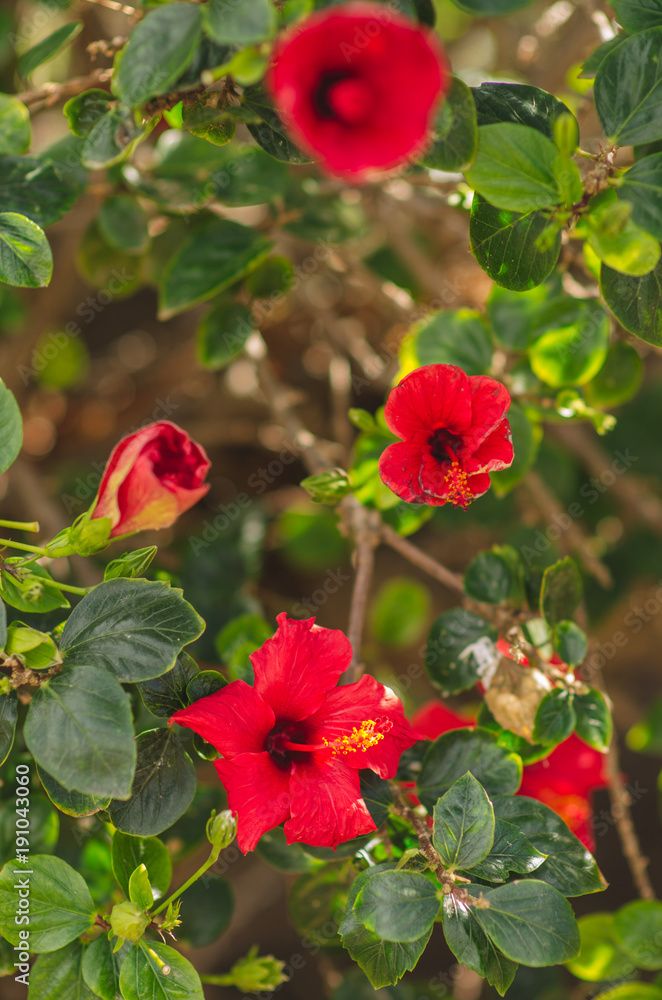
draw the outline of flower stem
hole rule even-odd
[[[220,848],[213,847],[209,857],[205,863],[181,886],[176,890],[154,910],[149,914],[153,917],[163,910],[167,908],[169,904],[173,902],[217,861],[220,852]]]
[[[201,975],[200,978],[202,982],[212,985],[225,986],[234,986],[234,977],[229,973],[227,974],[219,974]]]
[[[62,591],[83,596],[85,596],[94,588],[90,587],[79,587],[62,583],[56,580],[51,580],[52,584]]]
[[[0,539],[0,547],[12,547],[24,551],[34,553],[40,556],[47,556],[48,554],[46,549],[28,544],[6,539]]]
[[[0,527],[36,533],[40,530],[39,523],[35,521],[31,522],[23,522],[0,519]]]

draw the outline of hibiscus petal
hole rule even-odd
[[[275,725],[274,712],[266,701],[250,686],[242,680],[237,680],[218,691],[173,714],[169,721],[190,728],[210,743],[227,758],[231,759],[240,754],[259,753],[264,750],[267,737]]]
[[[306,721],[307,733],[312,743],[320,743],[325,739],[330,743],[345,737],[351,737],[354,730],[360,730],[362,724],[371,721],[386,720],[390,727],[382,726],[382,739],[366,750],[356,749],[335,757],[351,768],[369,768],[383,778],[395,777],[401,754],[420,738],[405,717],[402,704],[395,694],[371,676],[365,674],[358,682],[337,688],[329,693],[320,709]]]
[[[464,432],[462,445],[458,452],[458,456],[462,462],[464,457],[473,454],[481,444],[503,419],[510,406],[511,399],[507,388],[501,383],[487,376],[474,376],[469,379],[471,395],[472,414],[469,428]]]
[[[492,433],[488,436],[471,456],[463,460],[463,467],[468,474],[472,474],[498,470],[507,468],[513,463],[514,455],[510,426],[508,420],[503,420]]]
[[[436,364],[419,368],[403,379],[390,393],[386,403],[384,415],[387,424],[393,433],[406,440],[418,433],[423,433],[429,437],[436,428],[447,428],[452,433],[463,436],[472,423],[470,379],[461,369],[451,365]]]
[[[244,854],[254,849],[261,836],[287,819],[290,811],[289,770],[277,767],[268,752],[242,754],[231,760],[216,760],[214,764],[227,793],[229,808],[238,815],[237,844]]]
[[[250,657],[255,673],[255,690],[272,707],[278,722],[294,722],[305,718],[317,710],[321,704],[327,691],[335,686],[341,674],[350,664],[352,652],[349,640],[341,631],[314,626],[315,619],[301,620],[288,619],[285,612],[277,616],[278,628],[274,636]]]
[[[441,463],[430,454],[425,454],[421,465],[419,479],[424,502],[433,505],[441,505],[447,502],[459,503],[463,495],[467,503],[480,496],[490,488],[491,482],[487,474],[466,475],[462,463],[459,470],[453,468],[450,463]]]
[[[419,474],[423,453],[423,446],[417,446],[412,440],[391,444],[381,455],[379,461],[379,472],[383,481],[401,500],[411,503],[421,503],[425,501],[419,482]]]
[[[336,757],[332,758],[322,753],[313,753],[303,762],[293,764],[290,778],[291,818],[285,823],[284,830],[288,844],[301,842],[315,846],[336,847],[340,843],[374,831],[376,827],[360,794],[359,771],[349,767]]]

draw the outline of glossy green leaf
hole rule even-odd
[[[262,83],[244,89],[242,104],[247,110],[255,112],[261,120],[258,124],[247,122],[247,128],[259,146],[276,159],[284,162],[301,163],[310,162],[310,157],[297,148],[289,137],[289,133],[276,112],[270,99]]]
[[[95,796],[112,796],[125,797],[130,791],[135,761],[132,719],[128,697],[116,680],[103,671],[91,666],[75,666],[49,679],[37,689],[33,697],[24,730],[26,743],[39,765],[66,787]]]
[[[434,822],[432,840],[445,868],[450,871],[470,868],[482,861],[489,853],[494,839],[495,821],[491,803],[483,787],[471,773],[467,772],[453,784],[449,790],[435,803],[433,815]]]
[[[441,691],[444,696],[462,691],[474,686],[486,672],[492,671],[498,662],[499,655],[496,649],[497,632],[489,622],[462,608],[457,608],[442,614],[433,624],[429,633],[425,659],[426,669],[431,680]]]
[[[265,259],[272,247],[272,242],[255,230],[227,219],[214,219],[196,230],[169,262],[163,274],[160,292],[160,318],[167,318],[194,305],[208,300],[247,275]]]
[[[640,227],[659,241],[662,240],[662,152],[642,158],[624,174],[617,189],[618,198],[627,200],[632,206],[632,220]]]
[[[0,472],[4,472],[12,465],[19,453],[22,446],[23,434],[21,413],[13,393],[7,387],[0,378]],[[4,647],[4,638],[2,643]]]
[[[137,144],[146,136],[147,130],[137,121],[135,112],[122,104],[114,104],[103,116],[99,117],[91,127],[85,139],[82,152],[82,163],[87,169],[94,170],[110,167],[128,158]]]
[[[433,143],[419,158],[419,162],[427,168],[450,172],[463,170],[474,161],[478,145],[478,138],[476,108],[471,90],[466,84],[454,75],[451,80],[451,87],[436,116],[433,135]]]
[[[537,87],[523,84],[487,82],[472,90],[477,110],[478,126],[490,125],[505,122],[524,125],[537,130],[551,140],[554,138],[554,123],[559,116],[571,114],[568,107],[553,95]],[[580,132],[576,127],[577,137]]]
[[[112,866],[115,877],[126,897],[129,898],[129,883],[131,874],[141,865],[145,866],[155,899],[164,894],[169,887],[172,875],[172,865],[168,850],[163,842],[155,837],[130,836],[118,830],[113,834],[112,847]]]
[[[102,1000],[119,1000],[120,996],[119,981],[121,966],[131,947],[127,942],[116,953],[106,934],[101,934],[85,948],[82,964],[82,973],[84,981],[91,991]]]
[[[88,948],[76,939],[60,949],[39,956],[30,972],[29,979],[28,1000],[97,1000],[97,994],[89,988],[83,977],[82,966]]]
[[[153,715],[162,718],[168,718],[177,711],[188,706],[187,685],[200,674],[198,665],[187,653],[183,652],[178,656],[174,667],[161,676],[148,681],[139,682],[137,686],[146,707]]]
[[[110,796],[96,796],[68,789],[49,774],[42,768],[38,768],[38,774],[44,790],[53,804],[62,812],[70,816],[79,817],[89,816],[108,807]]]
[[[610,913],[595,913],[579,918],[578,923],[580,938],[580,953],[568,963],[569,970],[581,980],[592,982],[603,982],[630,975],[632,971],[632,959],[619,945],[614,932],[614,915]]]
[[[13,286],[34,288],[47,286],[51,279],[53,267],[53,257],[48,241],[42,229],[27,217],[11,212],[0,212],[0,281]]]
[[[370,620],[373,633],[380,642],[395,648],[407,647],[416,641],[422,635],[429,620],[432,602],[429,589],[414,579],[403,577],[393,577],[382,585],[373,601],[370,612]]]
[[[104,116],[109,109],[108,105],[113,102],[112,94],[100,89],[90,89],[75,96],[65,103],[63,110],[68,120],[71,133],[80,138],[86,138],[95,124]]]
[[[17,717],[18,703],[16,691],[12,691],[8,694],[0,695],[0,764],[4,763],[10,753],[14,740]]]
[[[129,880],[129,897],[130,901],[145,910],[152,906],[154,899],[145,864],[141,863],[131,874]]]
[[[75,21],[62,26],[18,57],[17,70],[20,76],[26,78],[39,66],[55,57],[79,35],[83,28],[83,21]]]
[[[536,849],[533,845],[518,829],[515,825],[500,819],[495,824],[494,841],[487,856],[478,863],[471,865],[469,871],[470,878],[477,877],[492,882],[505,882],[510,872],[529,875],[541,866],[545,859],[545,855]]]
[[[4,559],[5,567],[0,573],[0,587],[4,601],[16,610],[33,613],[44,613],[60,608],[67,608],[71,605],[59,589],[46,569],[33,562],[27,569],[18,569],[15,557]]]
[[[299,844],[287,845],[284,832],[279,826],[261,836],[255,852],[270,865],[280,871],[299,874],[315,871],[322,866],[323,862],[308,855]]]
[[[658,57],[662,46],[662,26],[656,26],[640,32],[628,38],[605,57],[598,69],[595,80],[595,106],[605,133],[611,143],[622,145],[642,144],[662,138],[662,119],[659,113],[659,108],[662,97],[662,60]]]
[[[203,947],[212,943],[226,930],[232,917],[234,902],[232,888],[226,880],[213,875],[207,874],[193,884],[181,897],[180,917],[183,922],[177,933],[177,938],[196,947]]]
[[[620,985],[615,988],[597,996],[595,1000],[662,1000],[662,988],[653,984],[638,982],[633,982]]]
[[[514,881],[485,893],[490,905],[487,909],[476,908],[476,918],[485,932],[499,949],[512,960],[528,966],[541,967],[557,964],[573,958],[579,951],[579,933],[571,906],[561,893],[545,882],[535,880]]]
[[[70,210],[80,191],[80,186],[71,171],[46,159],[26,156],[0,156],[0,171],[3,179],[0,188],[0,213],[10,213],[24,216],[43,229],[58,221]]]
[[[160,676],[173,667],[182,648],[199,637],[205,625],[190,604],[183,599],[182,591],[171,587],[168,583],[140,580],[114,579],[100,584],[79,603],[68,619],[61,637],[61,647],[66,664],[86,664],[102,668],[122,681],[140,681]]]
[[[92,926],[96,915],[96,908],[83,877],[59,857],[35,854],[30,857],[30,874],[22,876],[23,885],[29,887],[29,909],[30,951],[37,953],[54,951],[69,943]],[[25,905],[19,909],[20,878],[15,874],[16,862],[7,863],[0,873],[0,932],[13,946],[19,943],[19,926],[14,920],[15,914],[25,909]]]
[[[296,880],[291,889],[289,901],[290,913],[295,929],[310,942],[323,947],[336,946],[340,943],[337,932],[337,916],[345,910],[352,873],[333,864],[327,864],[313,872],[304,874]],[[338,856],[328,848],[314,848],[304,845],[304,849],[316,857],[323,855],[338,861]],[[361,842],[363,846],[367,841],[363,838]],[[340,845],[341,852],[345,845]],[[353,856],[348,852],[345,856]]]
[[[528,355],[532,370],[542,382],[555,388],[571,385],[582,385],[590,381],[600,369],[606,357],[609,343],[609,319],[604,309],[594,301],[584,300],[573,303],[567,315],[559,318],[560,326],[548,330],[536,339],[529,348]]]
[[[542,212],[529,212],[525,214],[497,208],[476,194],[471,205],[470,236],[471,249],[479,265],[498,285],[513,291],[526,291],[542,283],[552,271],[558,259],[561,246],[561,236],[560,229],[549,245],[538,246],[540,237],[548,231],[549,219]]]
[[[228,4],[226,0],[212,0],[204,16],[205,30],[213,40],[220,44],[237,45],[242,46],[255,44],[269,38],[274,32],[276,25],[276,10],[268,0],[253,0],[249,3]]]
[[[438,799],[463,775],[468,771],[482,784],[490,798],[497,794],[515,794],[521,781],[522,765],[519,757],[498,745],[496,734],[477,727],[456,730],[444,734],[429,747],[423,760],[417,784],[417,793],[425,806],[431,810]]]
[[[193,4],[176,2],[149,11],[133,30],[121,56],[114,80],[117,95],[123,103],[131,107],[141,106],[154,96],[166,93],[171,89],[193,58],[201,39],[201,8]]]
[[[555,177],[554,167],[557,151],[553,143],[536,129],[522,125],[506,122],[499,124],[480,126],[478,151],[473,164],[465,173],[468,183],[495,207],[509,211],[528,212],[556,206],[561,200]]]
[[[591,199],[586,220],[588,235],[588,244],[598,258],[609,266],[620,272],[636,276],[645,275],[653,269],[660,259],[660,245],[658,240],[636,224],[631,217],[633,208],[627,200],[618,200],[615,191],[610,191]]]
[[[476,600],[492,604],[498,604],[508,601],[520,604],[523,599],[523,566],[516,550],[509,546],[494,546],[491,551],[479,553],[470,563],[463,579],[465,592]]]
[[[626,402],[636,394],[643,380],[644,365],[636,349],[629,343],[620,341],[609,348],[604,364],[597,374],[583,389],[585,399],[591,406],[610,408]]]
[[[650,27],[662,25],[662,0],[611,0],[611,4],[619,22],[627,31],[638,32]]]
[[[662,346],[662,261],[648,274],[638,277],[619,273],[603,263],[600,274],[600,287],[605,302],[625,329],[654,346]]]
[[[360,922],[375,934],[388,941],[415,942],[430,930],[439,909],[439,900],[435,885],[423,875],[413,872],[391,870],[378,873],[368,880],[359,891],[352,910]]]
[[[554,627],[559,621],[570,620],[580,602],[583,594],[583,586],[581,577],[575,561],[569,557],[565,557],[546,569],[543,575],[540,603],[541,610],[548,624]]]
[[[556,745],[569,737],[575,728],[576,719],[573,704],[573,694],[564,688],[555,688],[544,696],[539,705],[536,713],[532,738],[534,742],[544,745]]]
[[[470,376],[483,374],[489,370],[492,360],[492,345],[487,327],[482,316],[478,311],[466,309],[434,313],[413,329],[414,348],[419,365],[440,364],[452,364],[461,368]]]
[[[656,900],[635,900],[622,907],[614,916],[613,933],[616,942],[627,954],[638,969],[653,970],[662,969],[662,903]],[[604,979],[611,978],[605,975]]]
[[[512,983],[518,965],[503,955],[484,931],[477,919],[475,907],[465,904],[452,895],[448,895],[443,898],[442,911],[442,921],[447,944],[459,962],[486,978],[502,997]],[[480,890],[476,887],[470,887],[471,895],[477,895]]]
[[[0,94],[0,155],[12,155],[26,152],[31,142],[31,129],[29,112],[26,106],[14,96],[6,94]]]
[[[224,296],[203,318],[196,331],[196,352],[199,363],[204,367],[213,370],[220,370],[231,362],[244,348],[248,339],[255,328],[251,312],[243,303],[233,301],[230,296]]]
[[[514,796],[495,795],[492,799],[497,820],[503,819],[517,827],[541,853],[547,855],[546,861],[535,870],[535,877],[550,884],[567,896],[576,896],[603,890],[605,886],[593,857],[557,813],[537,800],[522,795]]]
[[[574,667],[581,663],[587,654],[588,648],[587,636],[573,621],[561,621],[553,628],[552,639],[554,647],[563,662],[568,665]]]
[[[216,151],[213,169],[210,174],[207,189],[214,198],[223,204],[233,207],[239,207],[273,202],[277,198],[284,195],[287,183],[287,170],[284,164],[278,162],[255,145],[245,145],[234,142]]]
[[[487,301],[487,314],[498,342],[510,350],[519,352],[525,351],[536,330],[536,324],[541,311],[549,301],[550,292],[547,286],[539,285],[529,291],[515,292],[502,288],[497,285],[491,291]]]
[[[171,947],[154,941],[141,941],[138,945],[133,947],[122,964],[120,975],[120,989],[123,1000],[185,1000],[205,1000],[199,975],[189,961]]]
[[[149,244],[148,221],[146,214],[135,199],[127,195],[115,195],[105,200],[102,205],[97,217],[97,225],[104,240],[114,248],[127,253],[139,254],[145,251]]]
[[[600,752],[606,752],[610,746],[613,726],[610,709],[603,694],[598,690],[591,688],[584,694],[576,695],[574,701],[574,709],[576,716],[576,731],[578,736],[592,747]]]
[[[114,826],[123,832],[138,836],[150,836],[160,833],[169,827],[186,811],[194,796],[196,785],[196,775],[192,762],[174,732],[168,729],[156,729],[139,734],[136,740],[137,760],[134,781],[127,801],[116,799],[111,801],[108,811]]]

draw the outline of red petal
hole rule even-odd
[[[458,715],[440,701],[435,699],[427,703],[417,710],[412,719],[412,726],[419,732],[428,739],[435,740],[444,733],[458,728],[474,725],[476,721]]]
[[[327,691],[334,687],[343,671],[350,665],[352,652],[348,638],[340,631],[314,626],[315,619],[301,620],[288,619],[285,612],[277,616],[278,628],[274,636],[250,657],[255,671],[255,689],[272,708],[278,721],[300,721],[315,712],[322,702]]]
[[[419,476],[422,494],[427,504],[440,505],[447,502],[454,496],[455,474],[449,462],[442,464],[428,452],[423,457]],[[484,494],[491,486],[489,475],[485,474],[468,475],[464,485],[468,502]],[[464,466],[460,464],[461,471],[464,471]]]
[[[470,385],[472,412],[470,428],[463,434],[463,443],[458,455],[461,460],[466,456],[474,453],[485,439],[497,426],[503,419],[509,408],[511,400],[509,392],[503,384],[487,376],[473,376],[469,378]]]
[[[210,743],[227,758],[233,758],[240,754],[259,753],[264,750],[267,737],[275,725],[275,717],[272,709],[250,685],[237,679],[218,691],[195,702],[187,708],[177,711],[169,721],[190,728]]]
[[[358,682],[336,688],[327,695],[322,706],[306,723],[307,732],[312,743],[320,743],[325,739],[331,742],[343,736],[349,736],[366,721],[388,720],[390,727],[387,731],[384,726],[383,738],[373,746],[365,750],[356,750],[334,757],[351,768],[369,768],[383,778],[393,778],[397,770],[401,754],[420,738],[405,717],[402,704],[392,691],[376,681],[372,676],[364,675]]]
[[[410,440],[393,444],[387,447],[380,457],[379,462],[379,472],[383,481],[401,500],[411,503],[422,503],[427,502],[420,485],[419,478],[420,467],[423,454],[423,446],[418,446]]]
[[[290,780],[291,803],[290,807],[291,817],[284,825],[287,843],[301,842],[316,846],[336,847],[340,843],[373,831],[376,827],[360,794],[359,774],[357,770],[349,767],[337,758],[329,758],[326,754],[314,753],[305,762],[293,764]]]
[[[290,811],[289,770],[283,770],[277,767],[267,752],[242,754],[232,760],[218,760],[213,763],[227,792],[229,808],[237,814],[238,825],[237,836],[238,845],[243,854],[253,850],[261,836],[287,819]]]
[[[510,426],[507,420],[503,420],[492,433],[488,436],[471,456],[463,460],[463,465],[468,474],[472,474],[499,470],[507,468],[512,464],[514,457]]]
[[[448,428],[453,434],[464,435],[471,425],[471,402],[470,379],[460,368],[451,365],[437,364],[419,368],[406,377],[390,393],[385,406],[385,421],[393,433],[406,440],[421,432],[429,437],[436,428]]]
[[[607,787],[608,783],[605,768],[605,756],[584,743],[580,738],[573,734],[555,748],[548,757],[534,764],[529,765],[524,769],[522,787],[519,793],[538,798],[541,789],[550,788],[560,795],[573,794],[585,796],[595,789]],[[525,786],[529,791],[524,791]]]

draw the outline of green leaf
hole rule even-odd
[[[303,851],[299,844],[287,845],[282,828],[276,827],[261,837],[256,848],[256,853],[270,865],[280,871],[292,873],[306,873],[314,871],[321,867],[324,862],[313,858]]]
[[[472,167],[464,173],[468,183],[495,207],[517,212],[535,211],[557,205],[561,200],[553,167],[558,153],[552,141],[537,130],[523,125],[506,122],[499,124],[480,126],[478,152]]]
[[[129,897],[130,901],[145,910],[152,906],[154,899],[146,867],[142,862],[131,874],[129,881]]]
[[[13,212],[1,212],[0,217],[0,281],[13,286],[34,288],[47,286],[51,279],[53,267],[53,257],[48,241],[42,229],[27,217]]]
[[[155,899],[163,895],[169,887],[172,875],[172,865],[168,849],[158,838],[131,836],[116,830],[112,842],[112,866],[115,877],[125,895],[129,898],[129,883],[131,874],[141,865],[145,866]]]
[[[536,326],[541,312],[549,302],[550,290],[546,285],[539,285],[529,291],[515,292],[494,285],[487,300],[487,314],[497,341],[511,351],[524,352],[536,331]]]
[[[295,929],[311,943],[324,947],[335,946],[339,944],[337,933],[337,916],[345,909],[351,875],[347,870],[340,869],[334,864],[327,864],[313,872],[305,874],[296,880],[291,890],[289,904],[290,913]],[[305,851],[317,854],[331,854],[331,848],[311,848],[304,844]],[[337,860],[335,852],[332,859]],[[367,842],[363,837],[362,844]],[[341,845],[341,850],[347,845]]]
[[[166,319],[194,305],[208,300],[250,273],[266,258],[272,247],[272,242],[255,230],[226,219],[215,219],[197,229],[170,261],[163,274],[160,291],[160,318]]]
[[[360,793],[377,828],[385,822],[388,817],[393,798],[391,787],[388,781],[381,778],[369,769],[360,770]]]
[[[615,914],[613,928],[614,938],[638,969],[657,970],[662,968],[662,903],[656,900],[636,900],[625,905]]]
[[[258,650],[273,634],[273,628],[260,615],[252,614],[244,614],[230,621],[215,638],[215,646],[221,660],[228,665],[233,679],[242,679],[252,683],[252,667],[248,656]]]
[[[101,89],[90,89],[72,98],[65,103],[63,110],[68,120],[71,133],[80,138],[87,138],[92,128],[109,110],[109,104],[113,103],[113,95]]]
[[[609,0],[619,22],[627,31],[638,32],[650,27],[662,25],[662,0]]]
[[[662,152],[642,158],[622,176],[617,192],[619,198],[624,199],[632,205],[632,220],[640,227],[659,241],[662,240]]]
[[[477,919],[475,907],[465,904],[452,895],[448,895],[443,898],[442,909],[442,920],[445,937],[448,945],[458,961],[488,980],[502,997],[511,984],[517,970],[517,965],[500,952],[484,931]],[[477,895],[480,890],[476,887],[469,887],[470,894]]]
[[[569,303],[558,319],[558,326],[547,330],[535,340],[527,351],[532,370],[541,381],[555,388],[571,385],[582,385],[590,381],[601,368],[606,358],[609,341],[609,319],[604,309],[595,300],[585,300]]]
[[[598,690],[591,688],[587,693],[575,695],[574,708],[576,716],[576,734],[589,745],[600,752],[606,752],[611,742],[613,724],[610,710],[603,694]]]
[[[539,868],[545,859],[545,855],[536,849],[533,845],[518,829],[515,825],[500,819],[495,822],[494,841],[488,855],[480,862],[469,867],[469,876],[484,879],[491,882],[505,882],[510,872],[527,875]]]
[[[45,613],[60,608],[67,608],[71,605],[56,585],[46,569],[32,562],[29,569],[20,569],[16,566],[17,558],[9,557],[4,560],[5,568],[0,571],[0,588],[5,602],[20,611],[34,613]]]
[[[563,662],[570,666],[575,667],[584,660],[587,654],[588,642],[585,633],[572,621],[561,621],[554,628],[552,634],[552,641],[555,649]]]
[[[135,199],[127,195],[115,195],[106,199],[102,205],[97,217],[97,224],[102,237],[111,247],[130,254],[139,254],[144,252],[149,244],[148,222],[146,214]]]
[[[471,250],[482,269],[499,285],[513,291],[526,291],[542,283],[549,276],[557,262],[561,246],[561,235],[560,230],[550,244],[539,248],[538,239],[548,230],[549,220],[542,212],[518,213],[496,208],[476,194],[471,207],[470,234]]]
[[[183,652],[178,656],[174,667],[161,676],[148,681],[139,682],[137,686],[146,707],[155,717],[168,718],[177,711],[188,706],[190,700],[187,695],[187,685],[200,675],[199,667],[187,653]]]
[[[557,813],[537,800],[522,796],[508,796],[498,795],[492,797],[496,817],[513,824],[529,839],[536,849],[548,857],[535,873],[536,878],[549,883],[567,896],[576,896],[603,890],[605,886],[593,857]]]
[[[44,790],[53,804],[63,813],[77,818],[90,816],[99,811],[107,808],[111,796],[101,797],[87,794],[68,789],[57,781],[42,768],[38,768],[38,774]]]
[[[443,695],[454,694],[472,687],[487,673],[491,672],[496,667],[499,657],[496,647],[497,631],[489,622],[462,608],[456,608],[443,614],[434,621],[429,633],[425,659],[425,666],[432,683],[439,687]]]
[[[421,365],[442,363],[455,365],[462,368],[470,376],[483,374],[491,368],[493,348],[484,318],[477,310],[462,309],[454,311],[435,312],[412,330],[416,357]]]
[[[662,346],[662,261],[649,273],[640,277],[636,277],[620,273],[602,264],[600,275],[600,287],[604,300],[624,328],[646,342],[656,346]]]
[[[203,318],[196,331],[196,353],[198,361],[203,367],[213,370],[222,369],[242,351],[255,327],[250,309],[242,303],[233,301],[228,295],[223,297]]]
[[[237,5],[228,5],[226,0],[211,0],[209,7],[205,12],[204,19],[205,30],[210,37],[219,44],[238,45],[242,46],[255,44],[271,37],[276,27],[276,10],[268,0],[255,0]]]
[[[662,138],[662,120],[659,114],[659,107],[662,96],[662,60],[658,57],[662,46],[662,26],[647,29],[624,40],[622,44],[608,53],[597,70],[595,81],[595,104],[599,118],[609,142],[619,145],[631,145],[647,143]]]
[[[554,626],[560,621],[569,620],[582,599],[583,587],[581,576],[574,560],[569,557],[565,557],[546,569],[543,575],[540,603],[541,611],[549,625]]]
[[[529,5],[533,0],[453,0],[453,3],[460,9],[476,15],[482,15],[486,16],[497,15],[502,15]]]
[[[0,873],[0,932],[13,945],[19,944],[19,926],[13,921],[17,913],[25,910],[24,906],[19,909],[21,881],[29,888],[29,911],[30,951],[35,953],[55,951],[73,940],[92,926],[96,916],[96,909],[83,877],[61,859],[47,855],[31,855],[30,860],[30,874],[15,875],[16,861],[9,862]]]
[[[634,396],[640,387],[643,380],[644,370],[643,362],[635,348],[629,343],[620,341],[609,348],[605,362],[599,372],[584,388],[584,396],[590,406],[609,408],[620,405]]]
[[[209,178],[207,188],[218,201],[228,206],[239,207],[273,202],[276,198],[284,196],[288,177],[286,167],[255,146],[232,143],[216,151],[213,170]]]
[[[401,871],[383,871],[373,876],[359,891],[352,910],[360,922],[374,933],[388,941],[413,942],[421,938],[431,927],[440,908],[436,885],[420,873]]]
[[[560,893],[547,883],[536,880],[524,880],[507,884],[484,893],[490,905],[488,909],[476,908],[476,918],[483,929],[501,951],[511,960],[533,967],[542,967],[557,964],[573,958],[579,951],[579,934],[571,905]]]
[[[192,762],[173,731],[166,729],[156,729],[139,734],[137,738],[137,762],[134,780],[128,801],[114,799],[109,806],[108,812],[115,827],[123,832],[140,836],[149,836],[157,834],[168,828],[186,811],[194,796],[196,785],[196,775]]]
[[[117,1000],[120,996],[119,981],[121,966],[130,949],[130,945],[126,942],[120,950],[115,952],[106,934],[102,934],[85,948],[82,966],[82,973],[85,982],[95,995],[104,1000]]]
[[[174,2],[149,11],[133,30],[119,60],[119,66],[115,73],[114,84],[117,95],[123,103],[131,107],[141,106],[154,96],[167,93],[173,86],[193,59],[201,38],[201,8],[193,4]]]
[[[33,695],[24,730],[26,744],[39,765],[67,788],[99,797],[108,796],[126,797],[129,793],[135,764],[135,750],[133,744],[133,727],[129,699],[117,681],[103,671],[91,666],[76,666],[46,680]]]
[[[141,941],[139,945],[133,947],[123,962],[120,975],[120,989],[123,1000],[185,1000],[204,1000],[200,978],[191,963],[171,947],[152,941]]]
[[[465,592],[476,600],[492,604],[499,604],[510,600],[518,605],[523,599],[523,568],[517,551],[510,546],[494,546],[491,551],[479,553],[470,563],[463,580]]]
[[[580,951],[577,957],[568,963],[569,970],[579,979],[592,982],[603,982],[630,975],[632,971],[632,959],[619,945],[614,929],[614,915],[610,913],[595,913],[579,918],[578,923],[580,938]]]
[[[660,242],[635,224],[631,217],[632,207],[628,201],[624,200],[619,201],[614,190],[610,190],[591,199],[588,213],[585,218],[588,234],[588,244],[598,258],[609,266],[620,272],[638,276],[648,274],[660,260]]]
[[[444,794],[467,770],[482,784],[490,798],[496,794],[512,794],[517,791],[521,780],[522,767],[520,757],[498,745],[496,734],[477,727],[461,729],[445,733],[430,746],[423,760],[417,784],[417,793],[424,805],[431,811],[438,798]]]
[[[30,972],[28,995],[28,1000],[81,1000],[97,1000],[97,994],[89,988],[83,978],[82,967],[88,948],[76,939],[58,950],[39,956]]]
[[[80,188],[71,171],[46,159],[24,156],[0,156],[0,170],[3,183],[0,187],[0,212],[17,214],[26,217],[42,229],[46,228],[60,219],[69,211],[78,195]]]
[[[414,969],[426,946],[431,935],[432,927],[416,941],[398,943],[384,940],[366,928],[358,919],[353,910],[354,904],[359,893],[366,883],[379,872],[389,870],[390,865],[377,865],[359,874],[352,884],[344,916],[341,922],[339,929],[343,944],[351,956],[359,965],[375,989],[394,984],[407,972]]]
[[[142,578],[152,562],[157,552],[157,546],[151,546],[135,550],[110,561],[104,569],[104,580],[119,578]]]
[[[22,78],[28,78],[36,68],[56,56],[78,36],[83,28],[83,21],[75,21],[62,26],[20,56],[17,62],[17,71]]]
[[[301,163],[311,162],[310,157],[297,148],[291,141],[287,130],[274,108],[270,98],[262,84],[244,88],[242,106],[248,110],[256,113],[262,120],[259,124],[247,123],[248,130],[260,147],[276,159],[284,162]]]
[[[128,158],[137,144],[147,135],[147,130],[137,119],[135,111],[121,104],[115,104],[92,125],[84,141],[82,152],[82,163],[87,169],[94,170],[110,167]]]
[[[204,947],[214,942],[227,928],[232,917],[234,902],[232,888],[226,880],[213,875],[207,874],[193,884],[181,898],[180,917],[183,923],[177,931],[177,938],[190,944],[195,947]]]
[[[652,984],[637,982],[632,983],[626,983],[604,993],[599,994],[594,1000],[662,1000],[662,989]]]
[[[67,664],[87,664],[102,668],[122,681],[140,681],[160,676],[173,667],[182,648],[197,639],[204,629],[204,624],[190,604],[184,600],[181,590],[170,587],[169,583],[140,580],[114,579],[100,584],[79,603],[68,619],[61,637],[61,648]]]
[[[543,697],[536,712],[532,741],[544,745],[557,745],[570,736],[575,728],[576,718],[573,706],[574,695],[567,689],[563,688],[555,688]]]
[[[471,868],[487,857],[493,844],[495,828],[494,814],[491,803],[483,787],[471,773],[467,772],[435,803],[434,811],[433,843],[445,867],[450,871]]]
[[[185,691],[186,703],[185,707],[189,704],[215,693],[227,685],[228,681],[219,671],[213,670],[199,671],[188,683]]]
[[[14,740],[17,717],[18,705],[17,692],[14,690],[9,693],[4,695],[0,695],[0,764],[4,763],[10,753]]]
[[[13,463],[17,457],[22,446],[23,434],[21,413],[13,393],[7,387],[0,378],[0,473],[6,471]],[[6,634],[6,614],[4,630]],[[4,647],[5,635],[2,643]]]
[[[0,93],[0,156],[24,153],[29,148],[31,141],[31,129],[29,112],[26,106],[14,96]]]
[[[524,125],[537,130],[552,141],[554,137],[554,122],[562,115],[569,115],[570,111],[564,103],[551,94],[537,87],[520,84],[487,82],[472,90],[477,110],[478,125],[483,126],[505,122]],[[577,137],[579,131],[576,125]]]
[[[478,135],[475,105],[471,89],[457,77],[452,76],[450,89],[437,114],[434,127],[433,143],[419,158],[418,162],[427,168],[450,172],[463,170],[475,159],[478,143]]]
[[[422,634],[429,619],[431,607],[431,596],[428,588],[414,579],[403,577],[393,577],[382,585],[374,599],[370,611],[371,628],[375,636],[380,642],[395,648],[407,647],[416,641]]]
[[[662,754],[662,699],[657,699],[648,709],[644,718],[633,726],[627,733],[626,740],[628,747],[636,752],[657,755]]]

